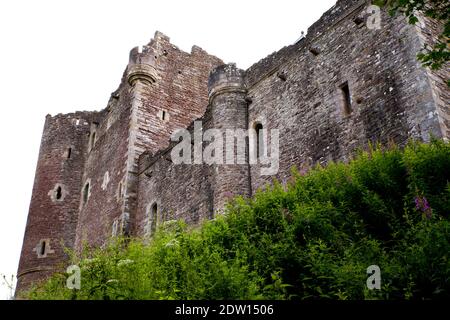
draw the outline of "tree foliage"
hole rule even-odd
[[[286,186],[276,183],[259,192],[251,199],[237,198],[228,205],[226,213],[193,229],[180,222],[173,221],[161,226],[148,246],[138,239],[127,240],[127,246],[120,239],[101,249],[86,249],[81,256],[74,255],[72,263],[81,267],[81,290],[69,290],[66,286],[67,273],[58,273],[49,280],[31,289],[25,296],[32,299],[302,299],[450,299],[450,144],[435,140],[432,144],[412,143],[403,150],[393,147],[387,151],[378,148],[362,153],[348,164],[333,163],[324,168],[316,167],[306,174],[301,174],[293,170],[293,177]],[[367,267],[377,265],[381,270],[381,290],[369,290],[367,286]]]

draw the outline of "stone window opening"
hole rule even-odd
[[[314,56],[318,56],[321,52],[320,48],[315,46],[313,46],[309,48],[309,50]]]
[[[90,183],[87,183],[84,188],[83,193],[83,204],[84,206],[87,202],[89,197],[90,187]]]
[[[51,200],[54,204],[56,202],[60,202],[64,201],[65,198],[68,193],[66,188],[63,184],[59,183],[55,183],[57,184],[49,191],[48,195],[49,195]]]
[[[170,116],[168,112],[165,110],[160,110],[158,113],[158,115],[159,119],[165,122],[169,121]]]
[[[62,198],[62,190],[61,186],[58,186],[56,192],[56,200],[61,200]]]
[[[346,82],[340,86],[340,88],[342,99],[342,109],[345,116],[349,116],[352,112],[352,106],[351,95],[349,86],[348,82]]]
[[[117,202],[119,202],[124,199],[127,190],[126,189],[125,177],[123,180],[119,181],[116,191],[116,198]]]
[[[282,81],[284,82],[288,79],[287,78],[286,72],[282,71],[281,71],[277,73],[278,78]]]
[[[67,151],[67,159],[70,159],[72,154],[72,149],[70,146]]]
[[[119,200],[121,197],[122,199],[123,193],[123,186],[122,182],[119,182],[118,191]]]
[[[146,177],[151,178],[153,175],[153,171],[151,170],[149,170],[144,173]]]
[[[359,15],[355,17],[354,17],[353,21],[357,26],[361,26],[364,22],[365,20],[363,16]]]
[[[41,239],[33,250],[37,254],[37,258],[46,258],[49,254],[53,254],[55,251],[51,248],[50,243],[50,239],[48,238],[46,239]]]
[[[152,236],[155,232],[157,228],[158,220],[158,206],[156,202],[149,206],[147,213],[147,218],[146,235],[148,236]]]
[[[257,123],[255,124],[256,138],[256,150],[257,158],[262,158],[264,155],[264,135],[263,126],[261,123]]]
[[[151,231],[153,234],[156,230],[158,214],[158,208],[157,203],[154,203],[151,208]]]
[[[96,133],[95,131],[91,133],[90,146],[90,150],[92,150],[94,146],[96,138]]]
[[[44,256],[46,251],[46,244],[47,244],[45,240],[41,242],[40,250],[39,254],[42,256]]]
[[[93,122],[93,124],[91,126],[90,136],[89,143],[89,152],[93,149],[96,142],[97,134],[96,136],[98,125],[99,127],[99,123],[95,122]]]

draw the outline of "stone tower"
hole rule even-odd
[[[86,155],[85,146],[88,142],[89,136],[89,122],[95,121],[95,113],[89,114],[76,113],[68,115],[47,116],[44,127],[29,213],[27,222],[18,274],[18,288],[24,287],[53,273],[67,258],[63,248],[74,246],[81,194],[82,170]]]
[[[212,119],[211,126],[222,136],[223,142],[223,153],[220,157],[224,164],[215,164],[211,167],[214,172],[215,182],[213,183],[214,199],[213,199],[215,211],[222,209],[227,199],[237,195],[250,196],[251,194],[248,140],[246,136],[248,128],[248,104],[246,100],[247,91],[245,87],[244,76],[244,71],[237,68],[235,64],[228,64],[217,67],[211,74],[209,80],[209,104]]]
[[[428,142],[431,135],[446,140],[450,139],[450,94],[446,82],[450,77],[448,66],[436,72],[423,68],[417,60],[417,53],[425,43],[433,45],[442,26],[424,18],[417,26],[409,25],[403,16],[392,17],[382,10],[379,14],[381,25],[374,27],[370,0],[338,0],[336,4],[309,28],[306,36],[261,60],[244,71],[231,64],[226,64],[195,45],[189,54],[172,45],[169,38],[158,31],[145,47],[131,49],[129,61],[118,88],[112,93],[106,108],[98,112],[81,112],[65,115],[48,116],[45,123],[33,192],[18,272],[18,292],[68,265],[64,247],[81,250],[84,244],[98,247],[104,245],[110,238],[121,234],[150,237],[159,224],[176,219],[195,224],[220,212],[229,198],[235,195],[249,196],[275,179],[284,184],[290,179],[292,166],[307,170],[311,165],[350,159],[355,151],[371,142],[405,144],[411,139]],[[246,137],[248,129],[263,132],[278,132],[274,139],[280,143],[275,172],[269,175],[262,173],[263,164],[251,161],[259,135]],[[178,144],[170,138],[180,128],[190,137],[194,135],[193,154],[222,158],[222,163],[207,163],[206,159],[183,164],[173,163],[172,154]],[[269,150],[269,145],[257,143],[255,151]],[[227,129],[235,135],[226,135]],[[202,142],[195,144],[196,137]]]
[[[112,236],[132,233],[135,227],[138,186],[138,159],[144,151],[155,152],[168,146],[170,135],[175,128],[186,127],[205,112],[208,101],[207,84],[210,71],[224,62],[194,45],[190,53],[183,52],[171,43],[169,38],[158,31],[154,37],[145,47],[131,49],[129,61],[118,89],[112,93],[106,108],[99,112],[82,112],[66,115],[48,116],[45,125],[33,192],[18,273],[18,291],[26,288],[32,283],[45,278],[57,270],[64,270],[67,259],[64,248],[80,250],[85,245],[100,246]]]

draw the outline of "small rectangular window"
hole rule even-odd
[[[342,97],[342,103],[344,115],[348,116],[349,115],[352,113],[351,96],[349,87],[348,82],[345,82],[344,84],[340,86],[341,93]]]
[[[264,151],[265,153],[264,146],[264,135],[263,126],[261,123],[257,123],[255,126],[256,136],[256,145],[257,157],[258,159],[264,157]]]
[[[46,251],[46,241],[42,241],[40,251],[40,255],[43,256],[45,255]]]
[[[163,122],[169,121],[169,117],[170,115],[168,111],[164,110],[160,110],[157,115],[160,120],[165,121]]]
[[[87,183],[84,188],[83,193],[83,205],[87,203],[89,197],[90,185],[91,184]]]
[[[61,200],[62,196],[62,190],[61,186],[59,186],[56,191],[56,198],[57,200]]]

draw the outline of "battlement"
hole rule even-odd
[[[328,10],[323,14],[319,20],[318,20],[308,28],[307,37],[315,38],[335,27],[336,24],[346,19],[350,16],[352,21],[362,10],[373,2],[370,0],[338,0],[335,5]]]
[[[69,121],[73,123],[73,124],[77,126],[81,125],[84,126],[88,125],[92,122],[95,121],[99,121],[99,120],[102,116],[102,112],[92,111],[79,111],[77,112],[70,113],[64,114],[60,113],[53,116],[51,114],[47,114],[46,119],[48,121]]]
[[[286,46],[262,59],[251,66],[246,71],[246,83],[248,88],[251,88],[257,81],[261,81],[266,78],[278,72],[283,65],[300,52],[312,54],[317,54],[322,50],[314,44],[322,35],[336,26],[341,21],[350,16],[351,20],[355,20],[357,16],[361,15],[365,18],[366,14],[363,9],[370,3],[370,0],[338,0],[336,4],[322,15],[321,18],[308,28],[308,33],[291,45]]]
[[[156,82],[157,77],[155,52],[152,47],[148,46],[144,46],[142,50],[139,46],[134,48],[130,51],[129,59],[129,63],[127,69],[127,79],[129,84],[133,86],[135,82],[140,80],[146,83],[151,84]]]

